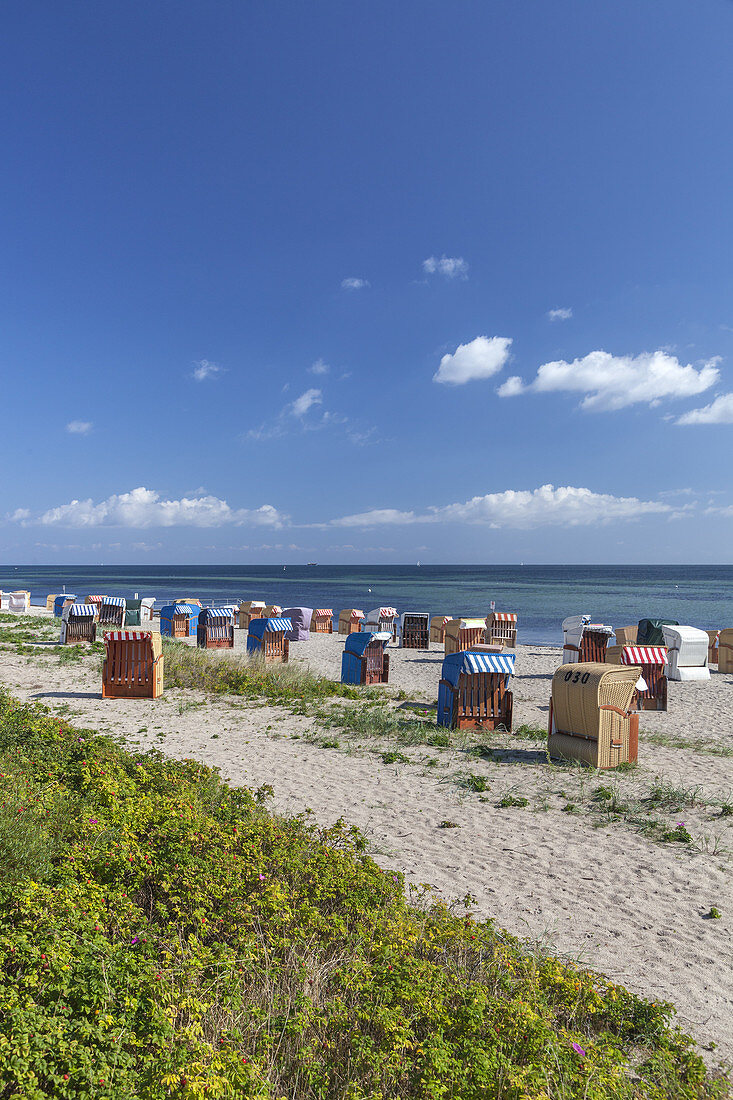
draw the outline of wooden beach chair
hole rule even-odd
[[[238,613],[238,621],[240,629],[248,629],[252,619],[263,617],[266,605],[263,601],[242,601],[239,606]]]
[[[720,631],[718,661],[718,672],[728,674],[733,673],[733,628],[725,628]]]
[[[443,661],[438,694],[437,724],[452,729],[477,729],[512,731],[513,693],[508,690],[509,679],[514,670],[515,654],[464,651],[449,655]]]
[[[639,620],[637,631],[637,636],[635,644],[642,645],[665,645],[663,630],[664,626],[675,626],[679,625],[676,620],[654,619],[647,618]]]
[[[454,616],[448,615],[446,616],[432,616],[430,627],[430,641],[435,643],[444,644],[445,638],[445,626]]]
[[[311,632],[316,633],[325,633],[329,634],[333,632],[333,609],[323,609],[314,609],[312,613],[310,628]]]
[[[563,663],[582,662],[604,662],[606,648],[610,638],[614,632],[612,627],[603,624],[590,622],[590,616],[585,615],[569,616],[563,622],[562,626],[564,638],[563,653]]]
[[[696,681],[709,680],[708,653],[709,640],[706,631],[683,625],[664,625],[662,629],[667,652],[666,674],[669,679],[677,681]]]
[[[73,645],[84,642],[94,643],[96,639],[96,623],[93,605],[85,603],[73,603],[65,605],[62,614],[62,618],[60,638],[60,645]]]
[[[258,618],[251,620],[247,640],[247,650],[248,654],[261,656],[267,662],[277,661],[285,663],[289,661],[289,640],[287,635],[292,629],[293,624],[289,618],[281,617],[273,618]]]
[[[708,649],[708,665],[718,664],[719,654],[719,648],[720,630],[708,630],[706,632],[709,640]]]
[[[616,642],[618,646],[637,645],[638,625],[630,625],[630,626],[615,628]]]
[[[386,652],[386,647],[392,637],[392,631],[364,631],[352,634],[346,638],[344,652],[342,656],[341,683],[371,685],[388,683],[389,675],[389,656]]]
[[[281,618],[290,619],[292,625],[290,630],[286,632],[286,637],[288,641],[293,641],[297,642],[309,640],[310,634],[310,626],[313,612],[313,608],[300,607],[284,608]]]
[[[161,636],[158,632],[124,629],[109,631],[104,635],[105,651],[102,679],[102,698],[158,698],[163,692],[163,661]]]
[[[382,606],[373,609],[366,614],[365,619],[362,623],[362,631],[366,631],[374,633],[390,632],[394,639],[397,628],[398,614],[396,608],[389,606]]]
[[[26,612],[30,611],[30,593],[26,590],[19,590],[8,594],[8,611],[15,612]]]
[[[638,757],[638,713],[631,709],[640,670],[639,666],[609,665],[602,663],[574,663],[561,664],[553,676],[548,732],[548,751],[550,756],[583,762],[600,769],[614,768],[624,763],[635,763]]]
[[[95,618],[98,619],[100,609],[105,597],[104,595],[88,595],[85,602],[94,608]]]
[[[506,648],[516,649],[518,615],[514,613],[502,612],[491,612],[486,620],[486,640],[488,644],[500,643]]]
[[[176,638],[196,637],[200,610],[197,606],[187,603],[177,602],[173,604],[164,606],[160,613],[160,635]]]
[[[361,623],[365,617],[364,611],[359,609],[349,608],[339,612],[338,632],[342,635],[348,635],[352,633],[359,632],[361,628]]]
[[[219,648],[234,649],[234,624],[235,608],[231,607],[204,608],[199,613],[196,638],[198,648]]]
[[[667,711],[667,677],[665,673],[665,667],[667,659],[667,651],[665,647],[632,646],[622,646],[618,664],[640,667],[641,673],[631,705],[632,709]]]
[[[485,643],[486,627],[485,619],[451,619],[445,624],[444,637],[445,654],[447,655],[471,649],[476,644]]]
[[[402,614],[400,621],[399,637],[401,648],[419,649],[428,650],[430,638],[430,617],[428,613],[407,612]]]
[[[123,597],[112,597],[106,596],[99,607],[98,623],[100,627],[105,626],[121,628],[125,625],[126,601]]]

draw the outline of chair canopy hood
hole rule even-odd
[[[249,635],[256,638],[262,639],[265,633],[284,631],[288,631],[292,630],[292,620],[289,618],[279,618],[264,618],[254,619],[250,622],[249,629]]]
[[[442,664],[441,677],[456,687],[461,673],[475,673],[486,672],[502,674],[508,678],[514,673],[515,653],[478,653],[468,650],[446,656]]]
[[[391,640],[392,636],[390,632],[384,631],[363,631],[365,632],[355,633],[347,636],[345,643],[345,651],[353,654],[357,656],[362,656],[368,645],[373,641],[377,641],[382,643],[383,649]]]

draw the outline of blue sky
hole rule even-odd
[[[2,46],[2,241],[3,509],[0,552],[7,563],[260,562],[703,562],[730,561],[733,493],[728,474],[733,423],[733,156],[728,123],[733,114],[731,1],[503,0],[432,2],[84,2],[23,0],[5,6]]]

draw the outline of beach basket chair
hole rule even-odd
[[[98,622],[99,626],[108,626],[122,628],[125,622],[126,604],[126,600],[121,597],[114,597],[106,596],[99,608]]]
[[[446,656],[443,662],[438,693],[437,724],[452,729],[478,729],[512,731],[513,693],[508,690],[509,679],[514,670],[515,654],[463,651]]]
[[[663,630],[664,626],[675,626],[679,625],[676,620],[653,619],[646,618],[639,621],[637,631],[637,635],[635,644],[642,645],[665,645]]]
[[[719,654],[719,650],[720,630],[708,630],[706,632],[709,640],[708,649],[708,665],[718,664]]]
[[[274,605],[267,605],[264,610],[262,617],[267,618],[278,617],[282,617],[282,607],[272,604]]]
[[[53,613],[55,606],[55,602],[61,594],[56,593],[47,595],[46,600],[46,611]],[[64,596],[65,599],[65,593]]]
[[[238,624],[241,629],[248,629],[252,619],[263,617],[266,605],[263,601],[242,601],[239,606],[238,613]]]
[[[203,606],[201,600],[197,598],[187,597],[176,598],[173,602],[176,603],[185,603],[199,608],[200,610]]]
[[[667,659],[667,651],[665,647],[634,646],[621,646],[618,664],[640,667],[641,671],[640,678],[637,682],[635,695],[631,705],[636,710],[667,711],[667,677],[665,673],[665,667]]]
[[[197,631],[196,635],[198,648],[221,648],[234,649],[234,619],[236,608],[228,606],[218,608],[206,608],[201,610],[198,617]]]
[[[516,649],[518,615],[514,613],[502,612],[491,612],[486,620],[486,641],[490,644],[499,643],[507,648]]]
[[[384,631],[364,631],[352,634],[346,638],[344,652],[342,656],[341,683],[371,685],[388,683],[389,673],[389,656],[386,652],[386,647],[392,637],[392,630]]]
[[[444,644],[445,638],[445,626],[454,616],[448,615],[432,616],[430,626],[430,641],[435,643]]]
[[[282,618],[286,619],[290,619],[292,625],[290,630],[286,632],[286,637],[288,641],[305,641],[309,640],[310,634],[310,625],[313,612],[313,608],[299,607],[285,608],[282,613]]]
[[[727,628],[720,631],[720,635],[718,649],[718,672],[728,674],[733,673],[733,629]]]
[[[562,664],[553,675],[548,732],[548,752],[550,756],[583,762],[600,769],[614,768],[625,763],[635,763],[638,757],[638,714],[631,709],[640,673],[639,667],[598,663],[573,663]]]
[[[338,629],[339,634],[346,635],[360,631],[361,627],[361,622],[365,619],[365,614],[363,610],[350,608],[342,610],[339,614]]]
[[[688,626],[670,626],[666,625],[662,627],[667,652],[667,662],[665,671],[668,678],[677,681],[694,681],[709,680],[708,653],[709,640],[706,631]]]
[[[617,646],[637,645],[638,625],[628,625],[630,626],[616,628],[614,632],[616,637]]]
[[[366,614],[365,619],[361,625],[361,630],[374,633],[390,632],[394,638],[397,630],[398,622],[398,612],[394,607],[388,606],[382,606],[371,610]]]
[[[160,635],[176,638],[196,637],[200,610],[198,606],[188,603],[176,602],[176,603],[164,606],[160,613]]]
[[[456,618],[448,621],[445,625],[444,638],[445,654],[447,655],[471,649],[474,645],[485,643],[486,623],[484,619],[460,619]]]
[[[96,622],[93,606],[86,603],[73,603],[65,605],[62,614],[61,632],[59,642],[63,645],[73,645],[83,642],[95,643],[96,637]]]
[[[321,608],[323,609],[314,609],[312,613],[310,628],[311,632],[318,633],[327,633],[329,634],[333,632],[333,609]]]
[[[94,608],[95,617],[98,619],[99,613],[102,603],[106,597],[103,595],[88,595],[85,602]]]
[[[102,698],[158,698],[163,692],[163,676],[164,662],[161,638],[159,632],[123,629],[118,631],[109,631],[104,635],[105,651],[102,678]]]
[[[400,644],[401,648],[420,649],[425,650],[429,649],[430,635],[430,617],[428,613],[410,612],[401,614],[399,633]]]
[[[259,655],[267,662],[279,661],[285,663],[289,661],[289,640],[287,636],[294,626],[289,618],[281,617],[253,619],[250,623],[247,641],[247,653],[253,655]]]
[[[72,594],[58,594],[54,600],[53,611],[54,617],[61,618],[63,610],[65,605],[74,603],[76,600],[76,596]]]
[[[26,590],[19,590],[8,594],[8,611],[17,612],[28,612],[30,609],[30,593]]]
[[[603,624],[590,622],[590,617],[585,615],[567,617],[562,624],[564,638],[563,653],[563,663],[582,662],[605,662],[607,645],[614,632],[612,627]]]

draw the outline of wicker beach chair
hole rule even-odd
[[[371,685],[388,683],[389,673],[389,656],[386,652],[386,647],[392,637],[391,629],[386,631],[364,631],[352,634],[346,638],[344,652],[342,656],[341,683]]]
[[[8,593],[8,611],[15,612],[26,612],[30,611],[30,593],[26,590],[20,590]]]
[[[161,608],[160,617],[160,635],[176,638],[196,637],[200,610],[198,606],[188,603],[177,602]]]
[[[239,606],[238,613],[238,622],[240,629],[248,630],[251,619],[261,618],[263,617],[266,605],[263,601],[253,601],[242,601]]]
[[[638,755],[638,714],[631,709],[640,673],[639,667],[598,663],[574,663],[561,665],[553,675],[548,734],[548,752],[552,756],[586,763],[600,769],[614,768],[624,763],[636,762]]]
[[[635,644],[642,645],[665,645],[663,630],[664,626],[675,626],[679,625],[676,620],[654,619],[645,618],[639,621],[637,631],[637,636]]]
[[[342,610],[339,614],[338,631],[340,635],[347,635],[360,631],[362,621],[365,617],[364,611],[359,609],[350,608]]]
[[[622,646],[618,664],[639,667],[642,675],[636,685],[636,691],[631,705],[633,709],[667,711],[667,677],[665,673],[665,667],[667,659],[667,651],[665,647],[636,646]]]
[[[284,608],[281,618],[290,619],[292,626],[290,630],[286,632],[286,637],[288,641],[298,642],[309,640],[310,634],[310,625],[313,612],[313,608],[301,607]]]
[[[126,601],[123,597],[114,597],[106,596],[99,607],[98,623],[100,627],[105,626],[121,628],[125,625]]]
[[[289,661],[289,640],[287,635],[292,629],[293,624],[289,618],[281,617],[274,618],[258,618],[251,620],[247,640],[247,653],[253,655],[260,655],[266,662],[279,661],[284,663]]]
[[[664,625],[662,629],[667,652],[666,674],[669,679],[677,681],[696,681],[709,680],[708,653],[709,640],[706,631],[683,625]]]
[[[63,610],[65,605],[71,604],[76,601],[76,596],[72,594],[60,594],[55,597],[53,608],[53,613],[55,618],[61,618]]]
[[[449,620],[445,625],[444,636],[445,655],[471,649],[474,645],[485,643],[486,623],[484,619],[456,619]]]
[[[454,616],[449,615],[445,616],[444,615],[431,617],[430,634],[430,641],[435,643],[444,644],[445,638],[445,626]]]
[[[718,664],[719,654],[719,643],[721,630],[706,630],[709,639],[708,650],[708,665]]]
[[[123,629],[118,631],[109,631],[104,635],[105,651],[102,679],[102,698],[157,698],[162,694],[164,661],[161,638],[159,632]]]
[[[718,661],[718,672],[728,674],[733,673],[733,628],[725,628],[720,631]]]
[[[56,599],[62,594],[55,593],[47,595],[46,600],[46,611],[53,613],[54,611],[55,603]]]
[[[272,604],[265,607],[262,617],[267,618],[282,617],[282,606]]]
[[[401,615],[399,634],[401,648],[422,649],[429,650],[430,632],[430,617],[428,613],[406,612]]]
[[[65,605],[62,614],[61,632],[59,642],[63,645],[73,645],[83,642],[93,643],[96,639],[96,623],[93,605],[85,603],[74,603]]]
[[[323,608],[319,609],[314,609],[312,613],[310,628],[311,632],[316,633],[325,633],[329,634],[333,632],[333,609]]]
[[[615,632],[616,640],[618,646],[637,645],[638,625],[628,625],[630,626],[615,628]]]
[[[227,606],[216,608],[206,608],[201,610],[198,617],[197,631],[196,635],[198,648],[219,648],[234,649],[234,619],[236,611],[234,607]]]
[[[514,670],[515,654],[465,651],[449,655],[443,661],[438,696],[437,724],[452,729],[478,729],[512,731],[513,693],[508,690],[509,679]]]
[[[488,644],[499,643],[506,648],[516,649],[518,616],[516,613],[500,612],[491,612],[486,620],[486,640]]]

